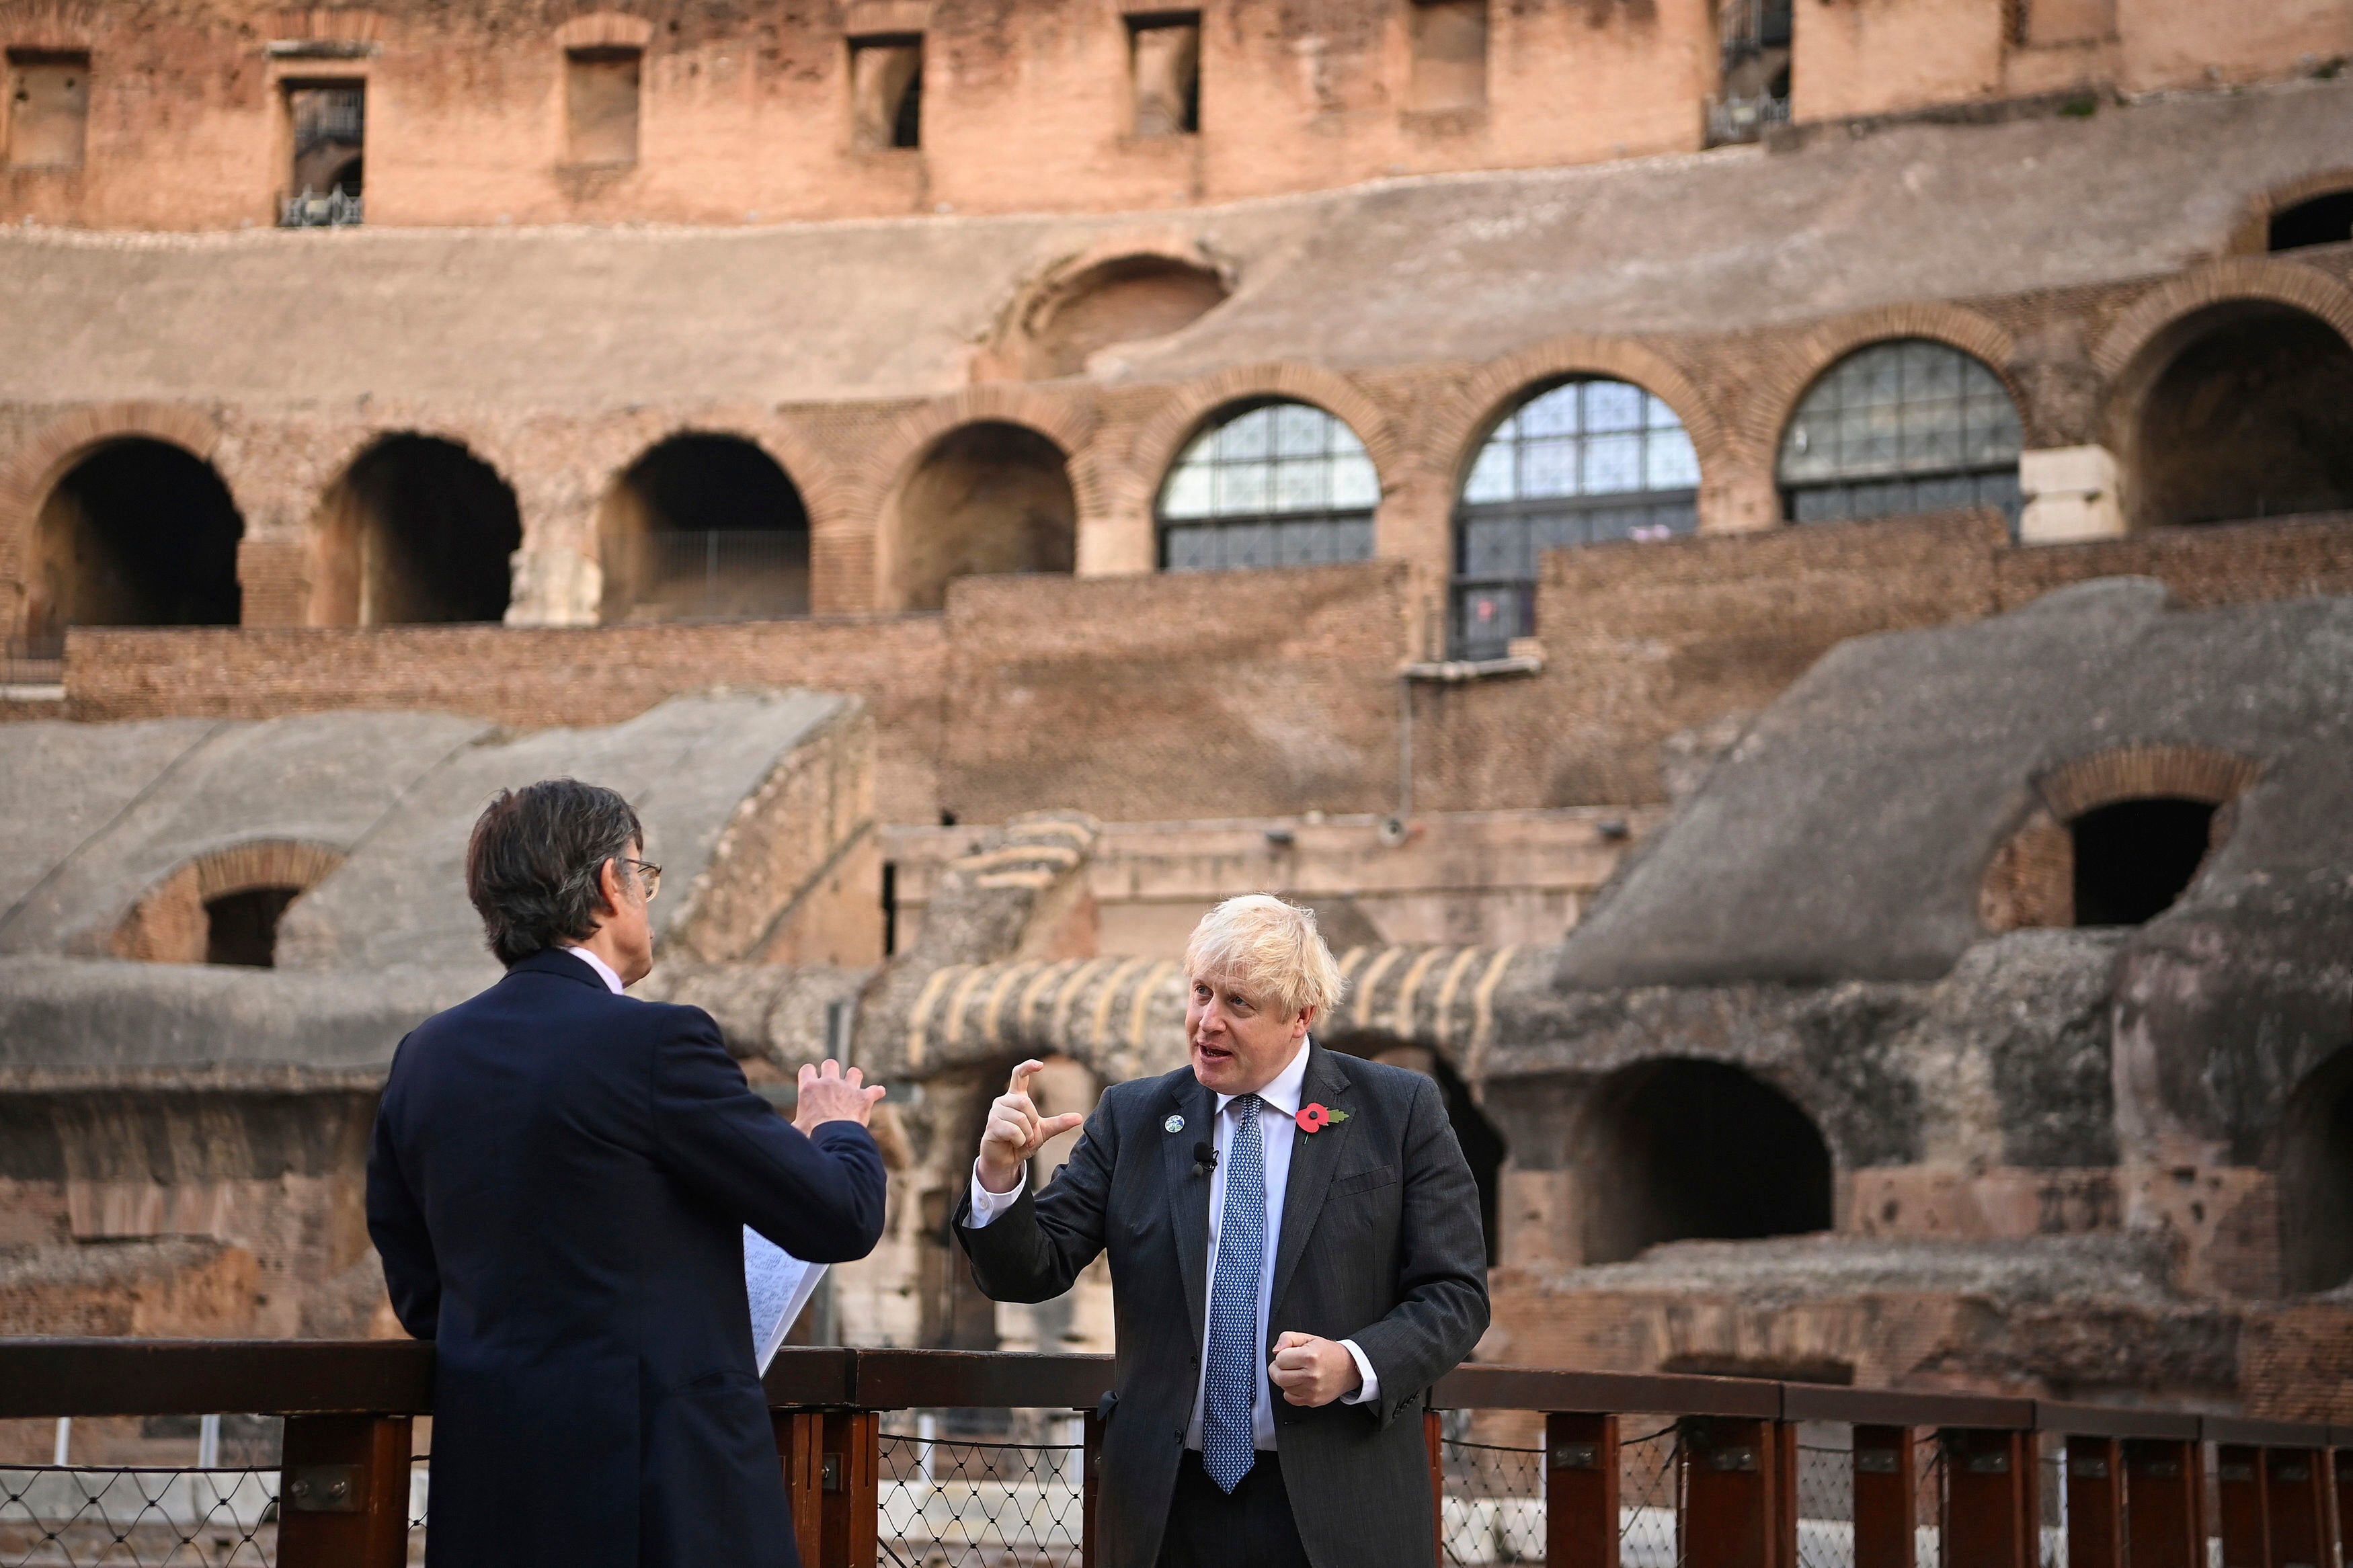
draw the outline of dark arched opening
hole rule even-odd
[[[321,566],[311,621],[325,625],[374,625],[494,621],[502,619],[511,595],[512,557],[521,545],[521,521],[513,492],[493,469],[454,441],[402,434],[380,441],[356,460],[324,500],[321,528]]]
[[[39,510],[27,631],[35,639],[59,637],[69,626],[235,625],[241,615],[236,558],[243,524],[225,483],[207,463],[177,447],[147,437],[109,441],[82,458],[54,486]]]
[[[2315,1069],[2291,1097],[2284,1119],[2281,1182],[2284,1279],[2292,1294],[2328,1290],[2353,1280],[2353,1047],[2346,1047]]]
[[[962,426],[937,441],[901,488],[893,506],[893,603],[902,609],[942,608],[949,582],[966,575],[1036,573],[1070,574],[1075,562],[1077,505],[1061,450],[1049,437],[1021,426],[992,420]]]
[[[2284,304],[2242,301],[2213,307],[2177,325],[2165,341],[2176,346],[2141,400],[2134,444],[2133,516],[2142,525],[2190,524],[2353,509],[2353,351],[2328,323]]]
[[[2084,812],[2069,824],[2073,852],[2074,923],[2080,926],[2138,925],[2165,911],[2185,892],[2210,847],[2217,807],[2212,803],[2183,798],[2159,797],[2122,800]]]
[[[206,963],[273,968],[278,928],[286,910],[303,889],[291,887],[259,887],[226,894],[208,900],[204,906],[206,923]]]
[[[2353,239],[2353,189],[2328,193],[2296,204],[2273,214],[2268,222],[2267,250],[2277,252],[2316,246],[2345,243]]]
[[[798,616],[809,611],[809,521],[800,493],[780,465],[756,444],[739,437],[700,433],[675,436],[649,450],[617,481],[604,504],[600,531],[604,575],[604,620],[754,619]]]
[[[1624,1261],[1660,1243],[1693,1238],[1750,1239],[1827,1230],[1832,1224],[1831,1161],[1826,1143],[1808,1115],[1786,1095],[1746,1070],[1717,1062],[1672,1058],[1625,1068],[1602,1088],[1594,1107],[1579,1180],[1586,1193],[1584,1257],[1588,1264]]]
[[[1337,1037],[1324,1043],[1333,1050],[1419,1071],[1434,1079],[1443,1095],[1451,1126],[1477,1184],[1487,1263],[1492,1267],[1499,1261],[1498,1194],[1502,1167],[1508,1151],[1502,1133],[1479,1108],[1469,1089],[1445,1059],[1429,1047],[1383,1037]]]

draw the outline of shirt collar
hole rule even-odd
[[[624,994],[625,988],[617,973],[592,952],[583,947],[565,944],[564,950],[588,964],[609,990],[616,994]]]
[[[1300,1109],[1312,1040],[1303,1038],[1293,1059],[1275,1079],[1256,1092],[1266,1105],[1289,1116],[1295,1116]],[[1217,1097],[1217,1113],[1222,1115],[1235,1096],[1220,1094]]]

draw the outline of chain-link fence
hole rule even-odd
[[[881,1433],[879,1441],[879,1563],[906,1568],[1081,1568],[1083,1530],[1083,1450],[1079,1441],[1039,1443],[944,1438],[922,1433]]]
[[[264,1568],[275,1561],[277,1469],[249,1468],[192,1468],[52,1466],[0,1468],[0,1568],[76,1568],[100,1564],[131,1568]]]

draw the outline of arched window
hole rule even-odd
[[[1799,522],[1917,514],[1977,506],[1998,507],[2015,523],[2022,502],[2017,467],[2023,437],[2016,409],[2000,380],[1980,361],[1943,342],[1915,339],[1874,343],[1840,360],[1810,388],[1785,432],[1778,466],[1786,518]]]
[[[1224,570],[1360,561],[1373,555],[1373,516],[1380,496],[1377,477],[1363,445],[1345,423],[1318,406],[1281,400],[1245,407],[1197,436],[1177,458],[1162,489],[1158,506],[1163,566],[1169,571]]]
[[[1605,541],[1688,533],[1695,529],[1698,467],[1692,442],[1673,411],[1661,399],[1629,383],[1605,379],[1576,379],[1556,384],[1525,400],[1490,435],[1463,483],[1456,521],[1455,651],[1462,658],[1499,655],[1511,639],[1533,632],[1536,560],[1542,551]]]

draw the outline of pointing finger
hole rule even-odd
[[[1030,1076],[1042,1068],[1043,1062],[1035,1058],[1025,1060],[1013,1068],[1009,1078],[1008,1094],[1012,1095],[1025,1094],[1026,1081]]]

